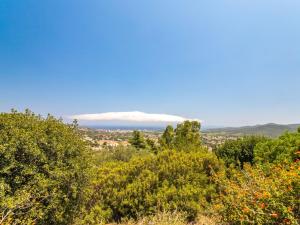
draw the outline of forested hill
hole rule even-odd
[[[279,136],[286,131],[288,131],[295,132],[300,125],[300,124],[295,124],[283,125],[271,123],[268,124],[251,126],[237,127],[218,128],[214,129],[208,129],[202,132],[207,133],[221,133],[227,135],[262,135],[272,137],[277,137]]]

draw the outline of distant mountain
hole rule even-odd
[[[286,131],[295,132],[300,125],[300,124],[295,124],[283,125],[271,123],[268,124],[251,126],[237,127],[218,128],[212,129],[208,129],[202,132],[207,133],[215,133],[227,135],[232,135],[236,136],[241,135],[262,135],[272,137],[277,137],[284,133]]]

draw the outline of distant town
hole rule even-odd
[[[110,148],[114,148],[120,146],[126,146],[130,145],[129,140],[132,136],[132,132],[136,129],[121,129],[113,128],[115,129],[109,128],[95,128],[81,127],[80,130],[83,134],[85,140],[89,142],[92,147],[95,151]],[[203,145],[207,147],[211,151],[218,146],[223,144],[227,140],[235,140],[241,135],[233,135],[213,133],[206,133],[201,133],[202,141]],[[163,130],[155,129],[143,129],[138,130],[142,131],[145,137],[154,141],[157,142],[159,138],[163,133]]]
[[[129,140],[132,136],[132,131],[137,130],[142,131],[145,137],[154,141],[154,142],[158,142],[159,137],[163,134],[164,128],[146,127],[85,127],[80,127],[80,131],[83,135],[86,141],[88,141],[92,147],[96,151],[106,149],[114,148],[120,146],[129,146]],[[282,124],[264,124],[260,125],[232,128],[224,128],[206,129],[201,132],[202,144],[207,147],[209,151],[213,151],[217,147],[223,144],[227,140],[235,140],[240,137],[249,135],[264,136],[273,138],[277,137],[287,131],[291,132],[295,132],[300,125],[298,124],[280,125]]]

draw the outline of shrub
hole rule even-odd
[[[105,149],[106,150],[95,151],[94,154],[94,158],[96,162],[97,165],[99,165],[106,162],[117,161],[121,161],[126,162],[130,161],[131,158],[136,155],[141,155],[146,154],[146,150],[137,150],[136,148],[129,146],[117,146],[119,147],[115,147],[109,150]]]
[[[27,110],[26,113],[20,113],[13,111],[13,113],[4,113],[0,114],[0,212],[2,216],[0,224],[67,224],[71,223],[78,212],[83,202],[85,187],[88,182],[89,166],[88,162],[89,152],[84,143],[79,136],[75,125],[66,125],[50,116],[45,119],[32,113]]]
[[[254,152],[255,156],[255,160],[256,162],[261,164],[272,163],[280,163],[278,164],[284,163],[289,164],[300,159],[300,134],[299,132],[297,133],[286,133],[277,139],[270,140],[266,142],[258,144],[255,149]]]
[[[267,141],[267,139],[263,137],[259,136],[246,136],[237,140],[228,140],[215,151],[216,155],[224,160],[227,167],[228,167],[233,164],[236,168],[237,167],[243,168],[245,162],[246,163],[250,163],[252,166],[254,162],[254,150],[256,146],[260,143],[263,143]]]
[[[197,152],[192,153],[169,151],[163,151],[156,155],[152,154],[141,157],[135,157],[128,162],[110,162],[105,164],[100,167],[94,185],[94,191],[87,206],[88,213],[83,220],[85,224],[93,224],[99,221],[119,221],[125,218],[131,218],[136,219],[142,216],[150,215],[156,212],[165,211],[174,211],[178,210],[186,213],[188,219],[192,220],[196,218],[198,212],[207,206],[215,194],[215,186],[211,179],[212,171],[219,171],[221,168],[216,158],[212,154]]]
[[[266,173],[262,168],[251,168],[250,166],[246,166],[244,170],[240,171],[236,170],[231,170],[228,178],[218,178],[218,182],[221,189],[221,194],[219,199],[213,208],[222,216],[222,221],[231,224],[300,224],[300,201],[300,181],[299,177],[300,173],[300,163],[293,163],[287,170],[283,167],[273,165],[271,169],[271,173]]]

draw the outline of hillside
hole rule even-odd
[[[238,135],[236,136],[243,135],[262,135],[272,137],[277,137],[286,131],[288,131],[292,132],[296,131],[300,124],[295,124],[283,125],[271,123],[268,124],[251,126],[235,127],[220,128],[212,129],[208,129],[202,132],[207,133],[216,133],[226,135]]]

